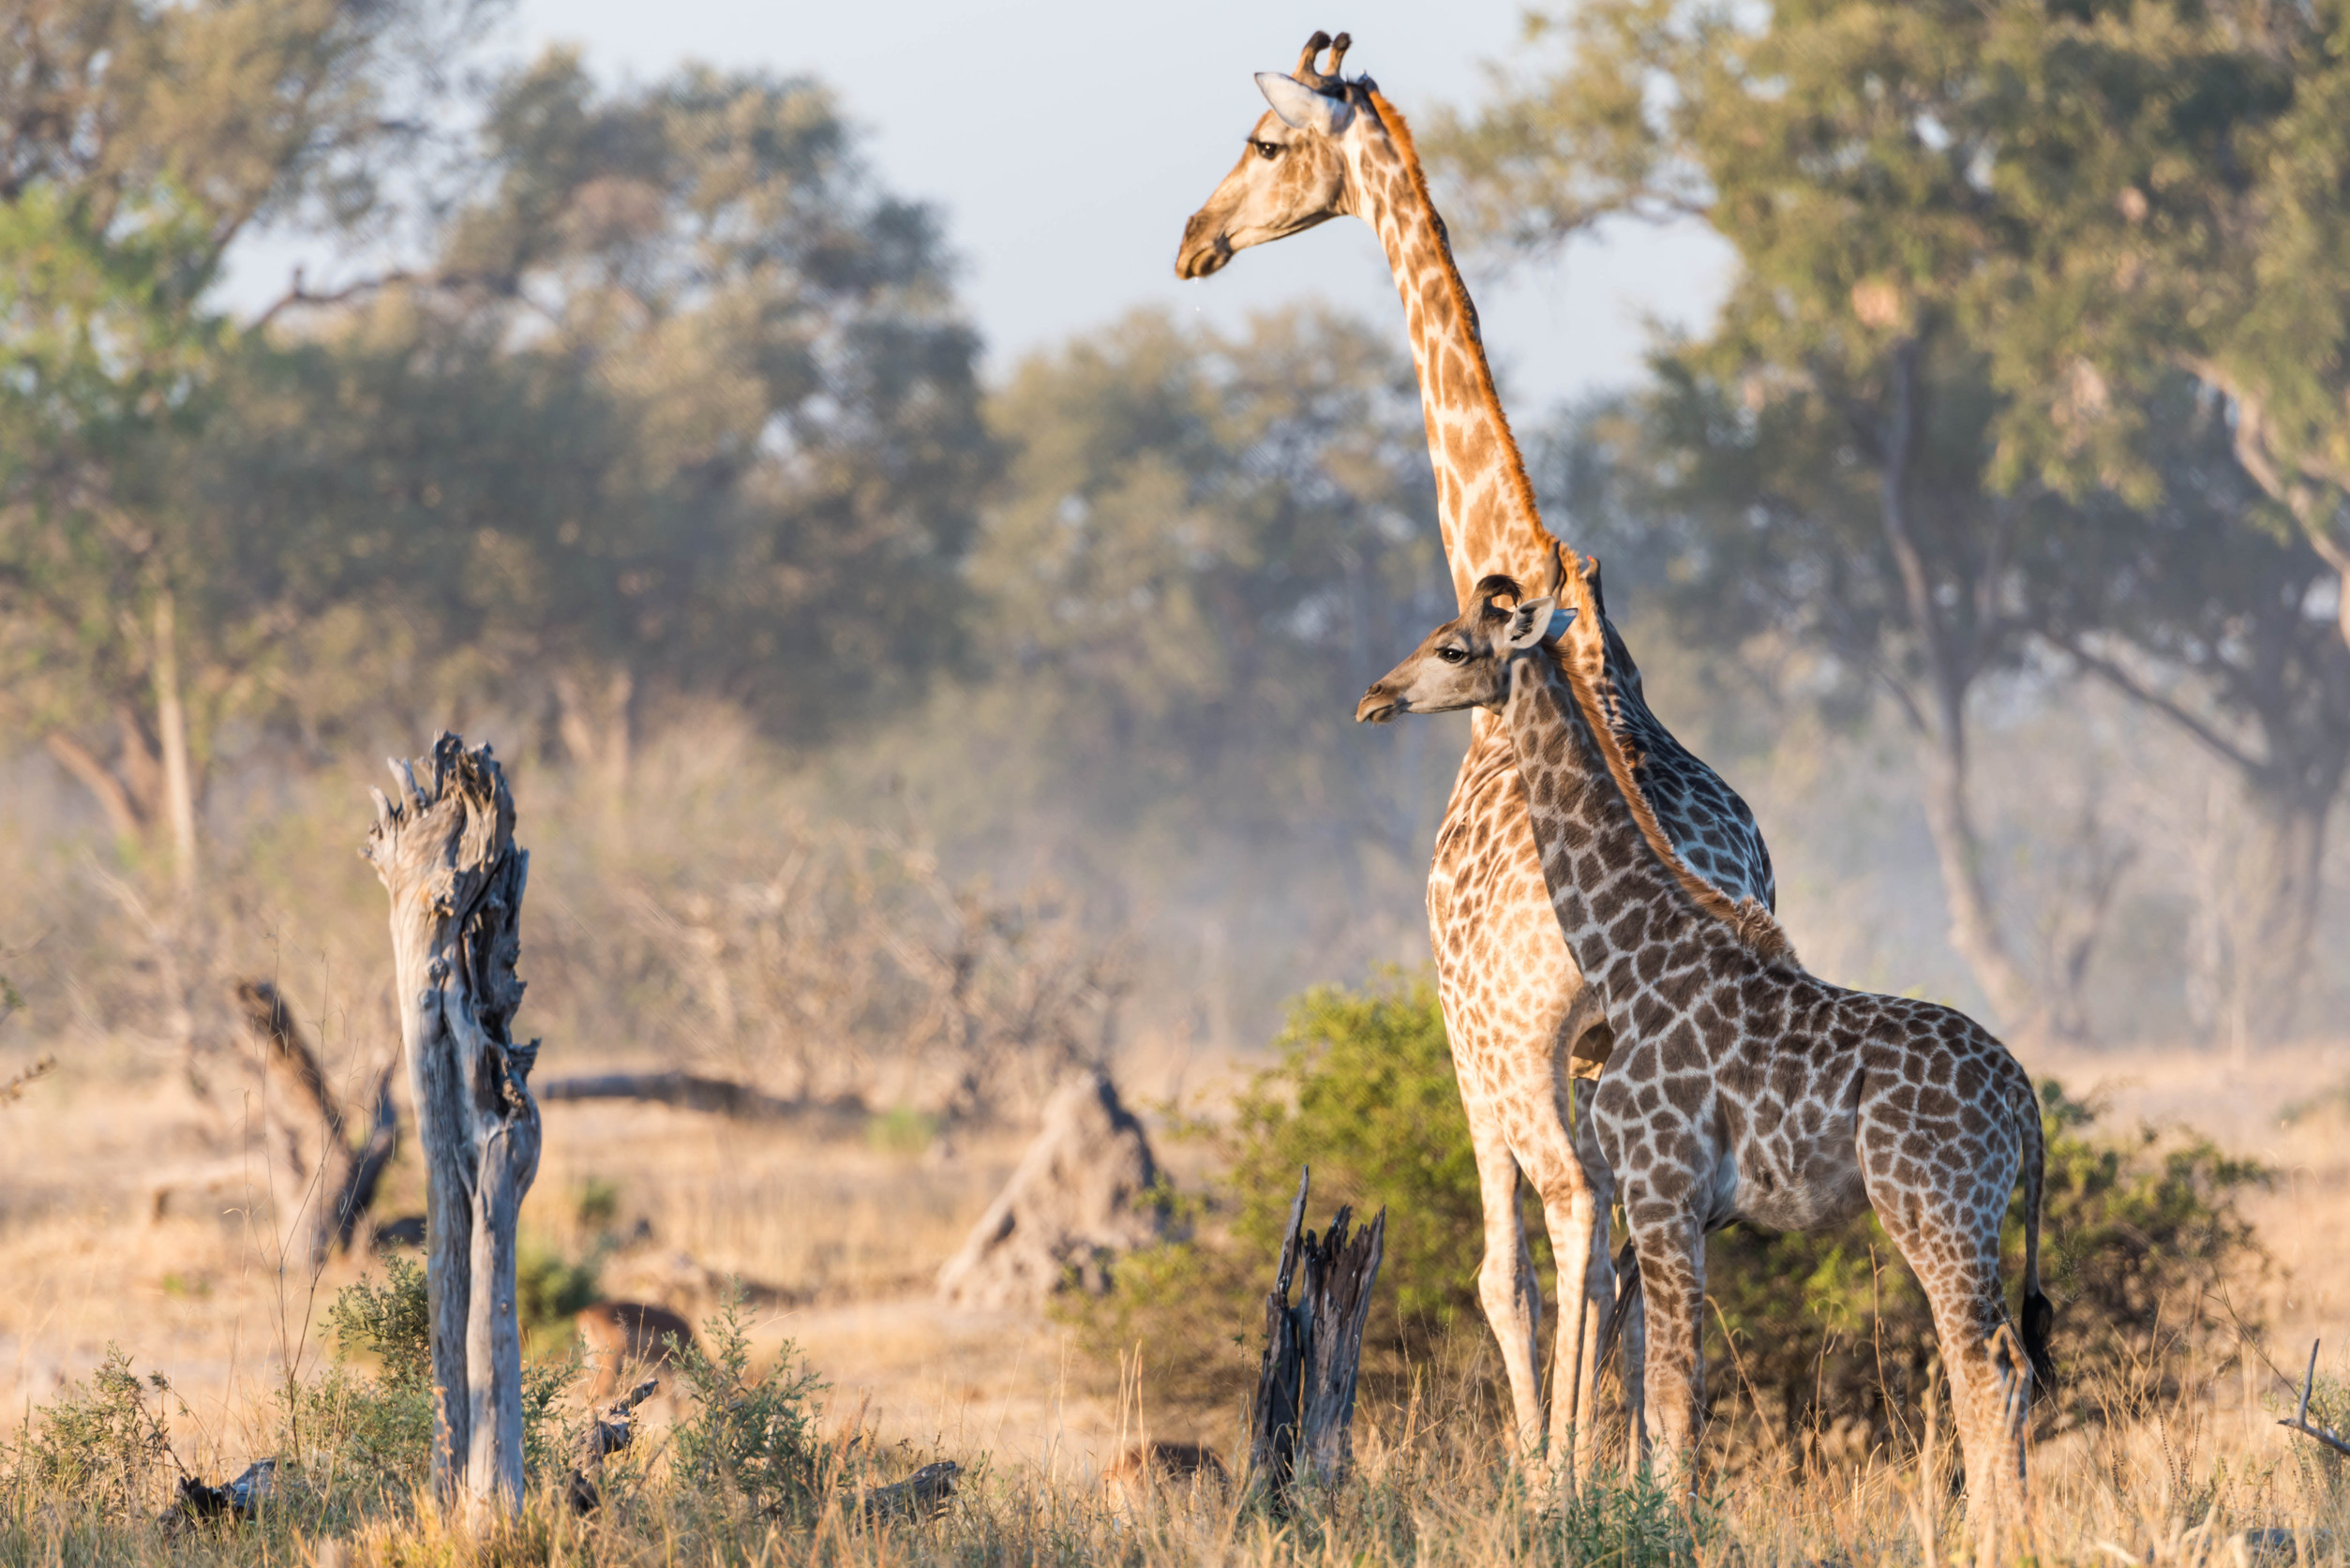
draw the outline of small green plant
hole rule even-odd
[[[739,1287],[730,1286],[721,1306],[702,1325],[702,1345],[678,1348],[681,1381],[692,1410],[674,1431],[675,1461],[681,1475],[705,1492],[732,1492],[763,1516],[797,1521],[811,1515],[821,1488],[824,1453],[815,1435],[811,1398],[827,1385],[802,1365],[795,1366],[796,1348],[787,1340],[766,1373],[753,1373]]]
[[[101,1365],[85,1380],[71,1384],[36,1412],[14,1468],[16,1484],[57,1497],[69,1498],[107,1517],[124,1517],[152,1510],[157,1500],[158,1471],[176,1462],[170,1446],[163,1400],[172,1391],[161,1372],[137,1376],[127,1353],[110,1342]]]
[[[427,1276],[423,1265],[397,1256],[386,1259],[383,1279],[363,1278],[337,1293],[326,1318],[344,1363],[289,1393],[295,1445],[320,1453],[350,1473],[381,1479],[395,1487],[421,1481],[428,1458],[433,1426]],[[522,1377],[525,1461],[534,1475],[558,1459],[562,1445],[558,1403],[577,1378],[581,1367],[576,1351],[566,1356],[525,1361]],[[378,1375],[367,1379],[347,1363],[355,1356],[374,1359]]]
[[[519,1244],[516,1263],[516,1311],[526,1352],[541,1356],[558,1352],[572,1337],[572,1322],[578,1312],[601,1298],[600,1275],[601,1248],[581,1260],[574,1260],[527,1232]]]
[[[921,1155],[932,1145],[939,1131],[938,1118],[909,1107],[899,1106],[875,1115],[867,1123],[867,1138],[870,1146],[880,1152],[904,1156]]]
[[[620,1211],[621,1190],[616,1183],[601,1177],[590,1176],[579,1185],[574,1202],[575,1219],[580,1228],[587,1231],[607,1231],[616,1223]]]
[[[365,1354],[377,1358],[384,1383],[395,1388],[429,1388],[430,1381],[429,1312],[426,1268],[412,1261],[394,1255],[385,1261],[385,1278],[380,1283],[367,1277],[338,1292],[328,1309],[327,1320],[342,1355]]]

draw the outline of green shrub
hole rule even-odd
[[[676,1427],[673,1438],[678,1471],[702,1495],[732,1494],[764,1516],[798,1521],[812,1514],[822,1489],[825,1451],[816,1439],[810,1399],[826,1386],[819,1378],[794,1364],[795,1347],[786,1341],[768,1372],[754,1375],[739,1290],[730,1288],[719,1310],[702,1323],[701,1345],[682,1347],[678,1375],[692,1411]]]
[[[1427,979],[1392,975],[1359,992],[1320,987],[1295,999],[1277,1045],[1280,1056],[1240,1093],[1230,1126],[1177,1129],[1217,1142],[1226,1172],[1210,1194],[1168,1198],[1175,1241],[1120,1259],[1107,1296],[1064,1298],[1058,1309],[1103,1367],[1138,1353],[1153,1387],[1201,1403],[1224,1403],[1254,1386],[1264,1310],[1301,1166],[1312,1170],[1310,1226],[1319,1230],[1344,1202],[1366,1223],[1384,1208],[1389,1215],[1378,1299],[1366,1332],[1366,1371],[1377,1380],[1458,1342],[1481,1354],[1484,1329],[1474,1290],[1484,1226],[1474,1157],[1434,987]]]
[[[390,1387],[424,1389],[430,1385],[429,1315],[427,1272],[421,1263],[394,1255],[385,1260],[385,1277],[381,1283],[366,1277],[338,1292],[327,1309],[327,1323],[343,1356],[370,1355],[378,1361],[383,1381]]]
[[[542,1355],[555,1354],[574,1338],[573,1321],[580,1310],[601,1299],[600,1274],[602,1249],[576,1262],[528,1231],[519,1239],[516,1262],[516,1312],[526,1354]]]
[[[150,1513],[160,1501],[158,1481],[171,1454],[163,1399],[171,1391],[162,1373],[134,1374],[128,1354],[110,1342],[103,1361],[88,1379],[71,1383],[35,1411],[7,1475],[14,1490],[69,1499],[111,1519]]]
[[[1227,1173],[1213,1191],[1182,1203],[1192,1236],[1123,1260],[1109,1295],[1063,1307],[1102,1366],[1141,1351],[1156,1400],[1175,1393],[1219,1403],[1252,1385],[1266,1290],[1300,1164],[1314,1171],[1313,1220],[1349,1201],[1364,1215],[1389,1210],[1386,1253],[1366,1347],[1367,1377],[1455,1346],[1474,1346],[1488,1376],[1499,1371],[1474,1292],[1484,1227],[1474,1161],[1433,986],[1393,977],[1362,992],[1317,990],[1297,1000],[1280,1042],[1280,1060],[1252,1081],[1222,1139]],[[2095,1110],[2043,1084],[2047,1158],[2042,1272],[2057,1309],[2055,1419],[2070,1425],[2177,1392],[2182,1381],[2223,1369],[2238,1330],[2204,1307],[2211,1285],[2266,1266],[2239,1199],[2264,1173],[2201,1139],[2147,1129],[2118,1137],[2097,1130]],[[1938,1377],[1930,1314],[1913,1277],[1871,1215],[1832,1232],[1783,1236],[1734,1226],[1710,1239],[1708,1398],[1726,1433],[1763,1426],[1820,1452],[1839,1441],[1862,1449],[1892,1441]],[[2008,1280],[2020,1278],[2021,1188],[2008,1219]]]
[[[423,1265],[397,1256],[386,1259],[384,1278],[364,1277],[337,1292],[326,1315],[344,1364],[288,1391],[289,1446],[345,1476],[370,1479],[397,1493],[427,1479],[433,1428],[427,1276]],[[527,1359],[521,1373],[526,1468],[536,1477],[561,1459],[564,1449],[558,1404],[580,1373],[576,1350],[567,1356]],[[354,1357],[373,1358],[378,1373],[371,1379],[348,1363]]]

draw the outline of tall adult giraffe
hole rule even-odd
[[[1614,1272],[1605,1246],[1611,1177],[1594,1144],[1578,1145],[1577,1082],[1595,1079],[1608,1054],[1609,1031],[1563,938],[1543,875],[1507,732],[1482,710],[1436,841],[1428,893],[1431,935],[1447,1029],[1478,1165],[1486,1232],[1478,1294],[1500,1343],[1521,1441],[1534,1442],[1546,1429],[1538,1346],[1540,1298],[1517,1199],[1520,1172],[1539,1197],[1556,1261],[1561,1311],[1548,1422],[1552,1462],[1572,1473],[1591,1456],[1598,1329],[1613,1300]],[[1296,233],[1343,213],[1363,218],[1379,235],[1405,309],[1437,487],[1443,545],[1459,604],[1491,573],[1540,582],[1555,556],[1483,350],[1476,317],[1404,121],[1367,76],[1349,82],[1339,74],[1349,39],[1315,33],[1292,76],[1262,72],[1255,79],[1272,107],[1251,128],[1239,161],[1186,226],[1177,274],[1195,278],[1219,271],[1237,250]],[[1732,897],[1775,903],[1769,855],[1745,804],[1647,710],[1627,649],[1607,629],[1619,721],[1639,748],[1637,780],[1685,860]],[[1637,1355],[1627,1357],[1629,1406],[1639,1410]],[[1326,73],[1315,67],[1325,48],[1334,51]]]

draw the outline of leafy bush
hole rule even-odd
[[[1228,1172],[1216,1191],[1183,1203],[1194,1236],[1124,1260],[1108,1297],[1067,1305],[1088,1348],[1106,1362],[1141,1349],[1159,1401],[1175,1394],[1218,1403],[1253,1383],[1262,1306],[1300,1164],[1312,1166],[1316,1220],[1340,1202],[1389,1210],[1387,1249],[1366,1349],[1367,1375],[1457,1344],[1476,1346],[1488,1375],[1499,1370],[1474,1294],[1483,1221],[1474,1168],[1436,996],[1427,981],[1392,978],[1363,992],[1315,990],[1297,1000],[1280,1041],[1281,1059],[1251,1083],[1222,1139]],[[2147,1129],[2117,1138],[2095,1130],[2096,1110],[2043,1084],[2047,1158],[2042,1270],[2056,1308],[2057,1420],[2073,1424],[2176,1392],[2182,1380],[2221,1369],[2236,1332],[2202,1308],[2210,1285],[2266,1266],[2238,1199],[2265,1174],[2204,1140]],[[1708,1396],[1728,1435],[1755,1422],[1820,1455],[1888,1442],[1938,1375],[1930,1314],[1912,1276],[1871,1215],[1832,1232],[1780,1235],[1733,1226],[1709,1242]],[[2020,1278],[2021,1188],[2008,1219],[2008,1280]]]
[[[171,1456],[166,1417],[161,1401],[171,1390],[161,1372],[135,1375],[127,1353],[110,1342],[103,1362],[87,1380],[72,1383],[36,1413],[7,1476],[14,1488],[72,1499],[108,1517],[123,1517],[152,1510],[157,1501],[156,1477]]]
[[[797,1520],[812,1512],[822,1489],[824,1450],[816,1440],[809,1399],[826,1386],[816,1375],[793,1365],[795,1348],[786,1341],[768,1372],[753,1374],[739,1291],[730,1289],[719,1310],[703,1322],[701,1346],[680,1347],[680,1379],[693,1411],[674,1430],[676,1465],[694,1488],[707,1495],[732,1493],[762,1516]]]
[[[429,1316],[427,1273],[420,1263],[394,1255],[385,1261],[385,1278],[381,1284],[367,1277],[337,1292],[328,1308],[327,1322],[344,1356],[366,1353],[378,1359],[383,1381],[390,1387],[423,1389],[430,1384]]]
[[[1344,1202],[1365,1221],[1384,1208],[1390,1213],[1377,1306],[1366,1332],[1366,1365],[1385,1373],[1434,1350],[1457,1324],[1483,1329],[1474,1290],[1484,1226],[1474,1162],[1434,987],[1426,979],[1392,975],[1362,992],[1321,987],[1295,999],[1277,1045],[1280,1061],[1258,1074],[1238,1098],[1230,1127],[1177,1129],[1218,1142],[1228,1171],[1208,1197],[1168,1196],[1174,1241],[1121,1259],[1107,1296],[1065,1298],[1056,1309],[1071,1321],[1087,1349],[1105,1363],[1137,1352],[1156,1387],[1219,1403],[1254,1385],[1263,1297],[1269,1291],[1301,1165],[1312,1169],[1310,1225],[1317,1229]]]
[[[526,1353],[544,1355],[556,1352],[573,1338],[573,1320],[579,1311],[600,1299],[601,1249],[576,1262],[526,1232],[519,1241],[516,1262],[516,1313]]]
[[[397,1491],[423,1482],[427,1474],[433,1431],[427,1278],[423,1265],[397,1256],[386,1259],[384,1279],[364,1277],[337,1293],[326,1319],[345,1364],[288,1391],[291,1447],[322,1458],[346,1474],[371,1478]],[[526,1470],[542,1475],[564,1450],[558,1403],[580,1373],[576,1351],[567,1356],[526,1361],[521,1373]],[[370,1379],[347,1363],[356,1356],[373,1357],[379,1371]]]

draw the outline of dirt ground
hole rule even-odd
[[[788,1340],[827,1381],[835,1421],[857,1413],[884,1438],[1089,1472],[1146,1425],[1154,1438],[1203,1438],[1172,1414],[1163,1428],[1042,1318],[950,1311],[936,1302],[930,1281],[1019,1158],[1018,1134],[894,1151],[853,1130],[818,1131],[645,1106],[606,1103],[548,1106],[545,1162],[525,1217],[541,1244],[577,1258],[606,1232],[626,1239],[602,1264],[606,1292],[706,1312],[717,1279],[738,1275],[754,1288],[755,1344],[771,1352]],[[176,1425],[195,1452],[242,1463],[270,1389],[289,1367],[317,1365],[325,1304],[362,1266],[339,1260],[316,1278],[279,1247],[275,1220],[292,1195],[268,1192],[260,1127],[199,1103],[176,1076],[66,1071],[0,1114],[0,1435],[117,1343],[176,1386],[187,1408]],[[2261,1292],[2282,1350],[2350,1337],[2350,1116],[2338,1105],[2287,1113],[2350,1083],[2350,1040],[2263,1052],[2245,1064],[2187,1051],[2043,1055],[2027,1065],[2108,1106],[2107,1125],[2183,1124],[2271,1167],[2276,1181],[2251,1207],[2280,1272]],[[422,1207],[417,1168],[404,1159],[378,1210],[390,1215]],[[1199,1180],[1195,1154],[1160,1142],[1178,1183]]]

